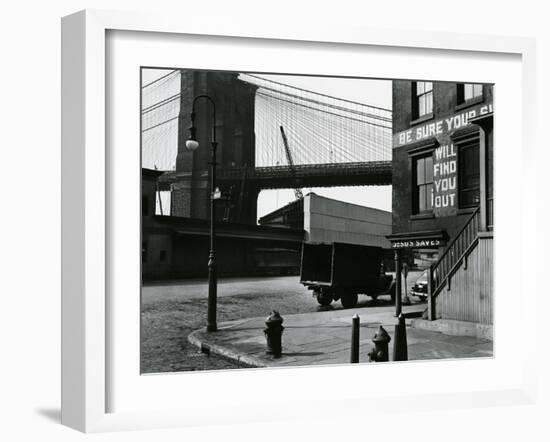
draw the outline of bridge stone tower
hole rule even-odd
[[[246,168],[255,167],[255,143],[254,120],[256,86],[238,80],[238,74],[221,72],[181,70],[181,96],[178,131],[178,151],[176,161],[176,180],[171,187],[172,192],[171,211],[174,216],[209,219],[210,192],[209,173],[208,174],[211,151],[212,105],[206,100],[198,100],[196,104],[196,115],[195,122],[197,139],[201,146],[193,152],[186,151],[185,143],[189,136],[190,116],[194,97],[201,94],[208,94],[216,104],[216,132],[218,144],[217,155],[218,171],[228,168],[242,168],[243,176],[239,181],[221,188],[222,192],[231,198],[227,203],[218,202],[217,218],[229,221],[256,224],[256,209],[258,190],[250,188],[246,182]]]

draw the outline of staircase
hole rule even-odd
[[[467,264],[467,258],[472,249],[477,245],[479,228],[480,211],[478,207],[467,221],[462,229],[445,250],[439,259],[431,266],[432,270],[432,285],[433,289],[432,294],[435,298],[446,285],[450,289],[451,280],[454,274],[460,267],[463,261]]]
[[[431,308],[435,313],[433,317],[475,322],[485,324],[492,324],[492,286],[493,264],[492,245],[493,237],[492,232],[483,232],[480,225],[480,211],[479,206],[468,219],[464,226],[448,246],[437,261],[430,267],[432,295]]]

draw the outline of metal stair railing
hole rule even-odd
[[[460,231],[442,254],[438,261],[431,266],[432,284],[432,296],[435,298],[446,285],[450,289],[450,282],[453,275],[475,246],[478,240],[478,233],[480,230],[480,209],[478,206]]]

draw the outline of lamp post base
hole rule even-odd
[[[208,277],[209,281],[208,296],[207,329],[206,331],[213,332],[217,331],[217,277],[215,257],[215,252],[211,249],[210,256],[208,266]]]

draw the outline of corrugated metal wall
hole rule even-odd
[[[466,270],[462,265],[452,277],[449,291],[445,287],[436,298],[436,316],[446,319],[460,320],[492,325],[493,321],[493,240],[492,236],[480,236],[478,244],[468,257]]]
[[[310,193],[304,197],[304,227],[307,241],[332,243],[338,242],[374,246],[390,249],[391,245],[386,236],[392,233],[392,216],[391,212],[348,203]]]

